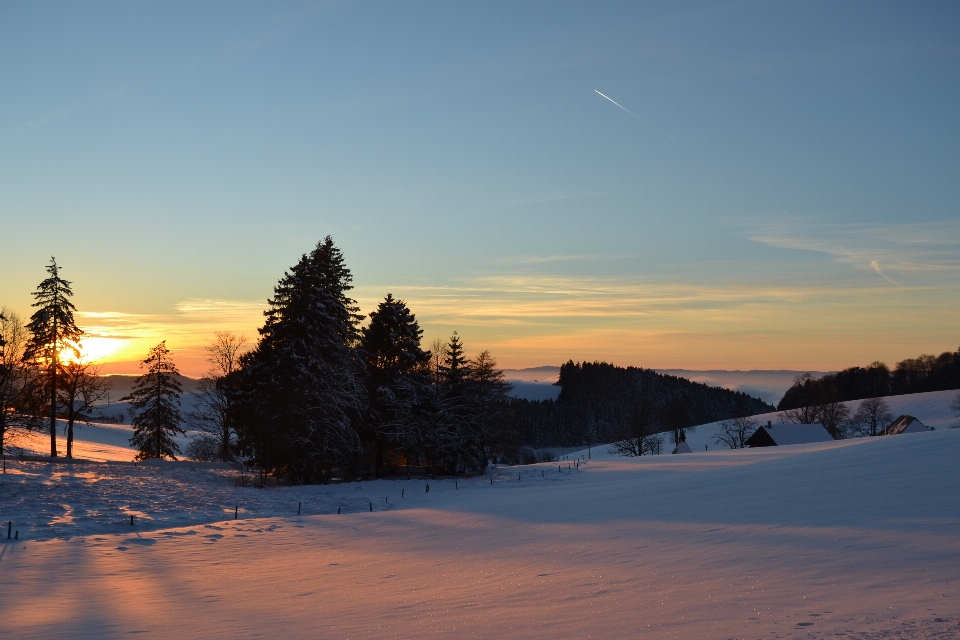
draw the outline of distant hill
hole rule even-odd
[[[782,370],[700,370],[676,369],[656,369],[657,372],[686,379],[713,387],[720,387],[757,397],[770,404],[776,405],[799,376],[808,373],[817,377],[827,375],[833,372]],[[532,368],[514,369],[504,369],[504,375],[514,386],[512,397],[534,400],[558,399],[561,387],[553,385],[559,380],[560,366],[541,366]]]
[[[657,431],[686,427],[742,415],[750,415],[774,411],[772,405],[742,392],[729,390],[650,370],[631,367],[624,368],[601,362],[577,363],[571,361],[560,368],[559,381],[560,392],[556,400],[534,401],[518,397],[513,403],[514,417],[524,443],[535,447],[552,446],[575,446],[592,442],[609,442],[617,439],[617,434],[626,432],[637,418],[638,411],[650,411],[650,429]]]
[[[115,402],[130,395],[138,376],[130,375],[120,375],[117,374],[104,376],[109,385],[109,402]],[[177,376],[183,388],[183,393],[192,393],[199,390],[199,380],[183,376]],[[103,402],[107,403],[107,398],[104,398]]]

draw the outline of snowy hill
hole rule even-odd
[[[591,461],[571,470],[548,464],[496,469],[490,477],[423,481],[386,480],[338,485],[256,489],[235,486],[236,472],[208,465],[55,464],[9,461],[0,481],[0,520],[11,520],[21,540],[0,543],[0,568],[4,577],[0,613],[4,630],[18,638],[139,636],[149,638],[253,637],[402,638],[430,635],[464,638],[598,637],[701,638],[761,637],[952,638],[960,635],[960,499],[960,430],[943,429],[931,433],[761,449]]]

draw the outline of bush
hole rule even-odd
[[[194,460],[203,462],[216,461],[219,457],[219,445],[213,436],[206,434],[201,434],[194,437],[190,442],[186,450],[186,455]]]
[[[538,462],[537,458],[536,453],[532,448],[528,447],[521,447],[518,452],[519,456],[519,463],[525,465],[534,464]]]
[[[539,458],[539,462],[554,462],[557,458],[553,451],[548,450],[540,451]]]

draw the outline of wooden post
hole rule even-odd
[[[371,513],[373,511],[372,506],[372,502],[369,503],[369,509]]]
[[[298,502],[298,516],[301,515],[301,508],[302,502]]]
[[[130,517],[130,525],[133,526],[134,524],[134,515],[131,514]]]
[[[235,506],[235,521],[238,517],[238,506],[239,505]]]
[[[12,520],[8,522],[8,532],[7,539],[11,539]]]

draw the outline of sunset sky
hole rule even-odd
[[[268,298],[282,274],[328,233],[345,254],[362,311],[368,314],[388,291],[407,301],[430,340],[458,331],[471,354],[489,348],[502,367],[526,367],[588,359],[655,368],[827,370],[956,349],[960,343],[960,7],[957,3],[800,2],[628,3],[580,2],[0,2],[0,304],[29,317],[32,293],[53,255],[74,287],[78,324],[87,331],[86,349],[110,372],[135,373],[148,348],[165,338],[184,374],[203,373],[203,348],[219,329],[255,336]]]

